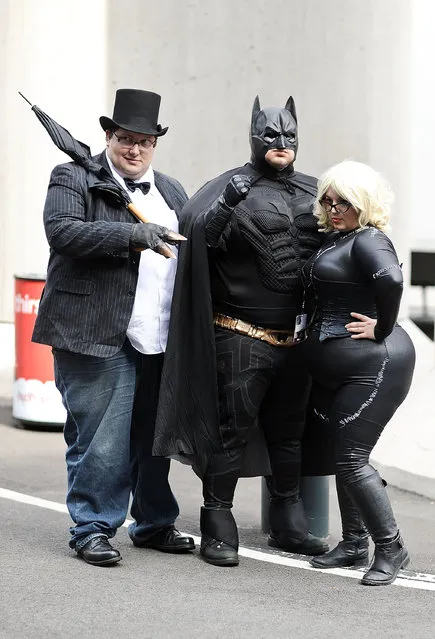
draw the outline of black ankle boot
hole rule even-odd
[[[368,549],[369,545],[368,538],[355,537],[354,539],[344,539],[338,543],[336,547],[329,552],[319,557],[313,559],[309,562],[313,567],[320,568],[330,568],[356,566],[364,565],[368,563]]]
[[[375,550],[371,565],[368,571],[363,577],[361,581],[362,585],[370,585],[375,586],[388,585],[394,582],[401,568],[406,567],[410,560],[409,554],[404,544],[399,532],[392,540],[383,541],[375,543]]]
[[[230,509],[220,508],[208,508],[202,507],[200,517],[201,539],[200,554],[205,561],[216,566],[235,566],[239,564],[238,553],[238,533],[236,523]]]
[[[311,560],[310,563],[313,567],[320,568],[326,568],[345,567],[363,565],[367,564],[368,559],[369,535],[360,515],[359,511],[339,477],[336,477],[336,487],[338,500],[342,523],[343,537],[342,541],[333,549],[324,555]]]
[[[325,541],[312,535],[308,530],[308,526],[301,499],[293,503],[288,500],[272,500],[270,506],[270,535],[268,541],[268,545],[272,547],[279,548],[287,552],[313,556],[323,554],[328,551],[329,547]]]

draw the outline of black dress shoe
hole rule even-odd
[[[184,536],[177,530],[173,526],[162,530],[153,535],[152,537],[146,540],[133,540],[133,545],[137,547],[157,549],[164,552],[175,553],[180,553],[190,551],[195,549],[194,540],[188,536]]]
[[[107,536],[103,535],[93,538],[77,551],[77,555],[89,564],[97,566],[109,566],[121,560],[122,558],[118,550],[114,549],[109,542]]]

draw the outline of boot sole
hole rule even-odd
[[[207,563],[213,565],[221,567],[227,567],[238,566],[239,564],[239,560],[215,559],[217,560],[215,560],[208,558],[202,554],[200,554],[201,558]]]
[[[155,545],[143,543],[136,544],[133,542],[134,546],[139,548],[152,549],[168,553],[186,553],[195,550],[195,544],[187,544],[183,546],[175,546]]]
[[[315,568],[330,569],[334,568],[351,567],[362,567],[367,565],[369,558],[367,554],[367,557],[358,559],[353,561],[345,562],[338,562],[334,564],[325,564],[318,562],[317,563],[315,559],[310,561],[310,565]]]
[[[277,548],[285,552],[295,554],[299,554],[309,556],[313,556],[322,555],[329,551],[329,546],[326,544],[320,547],[309,549],[304,549],[303,544],[300,546],[296,546],[292,548],[289,546],[283,546],[273,539],[273,538],[269,538],[267,543],[270,547]]]
[[[370,586],[383,586],[390,585],[394,582],[398,575],[397,573],[397,575],[393,577],[388,580],[382,581],[374,581],[366,580],[363,578],[360,583],[363,585]],[[408,565],[410,561],[410,557],[408,556],[403,562],[399,570],[399,571],[404,568]]]

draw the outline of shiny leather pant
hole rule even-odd
[[[205,475],[202,477],[204,505],[211,508],[232,508],[235,490],[241,473],[244,451],[244,446],[227,450],[215,455],[210,461]],[[273,475],[266,477],[268,488],[272,499],[288,499],[293,502],[297,501],[299,497],[300,445],[300,440],[283,440],[276,443],[267,443],[268,451]]]
[[[296,352],[298,347],[288,348],[274,346],[256,339],[238,334],[226,329],[216,328],[216,345],[222,450],[210,459],[203,478],[203,493],[205,506],[231,508],[238,479],[241,475],[246,447],[254,429],[260,425],[263,430],[270,461],[272,476],[268,481],[272,498],[298,500],[301,457],[301,438],[303,433],[305,412],[310,385],[310,378],[307,372],[300,368]]]
[[[407,395],[411,383],[415,359],[414,348],[409,337],[401,327],[397,326],[389,337],[379,343],[369,340],[355,340],[349,337],[319,341],[318,332],[313,332],[301,346],[301,352],[317,384],[321,385],[329,392],[323,395],[324,405],[314,406],[314,410],[328,422],[334,438],[335,469],[337,481],[358,510],[375,542],[394,537],[397,533],[397,526],[383,480],[370,463],[369,457],[384,428]]]

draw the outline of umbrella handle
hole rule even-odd
[[[133,203],[128,203],[127,208],[132,212],[135,217],[144,223],[148,223],[149,221],[143,214]]]
[[[149,221],[137,207],[132,203],[128,203],[127,207],[137,219],[144,223],[148,223]],[[168,258],[176,258],[176,256],[169,246],[165,244],[157,250],[162,255]],[[181,240],[185,240],[185,237],[177,233],[171,231],[170,236],[174,239]],[[134,249],[137,251],[141,251],[144,249]]]

